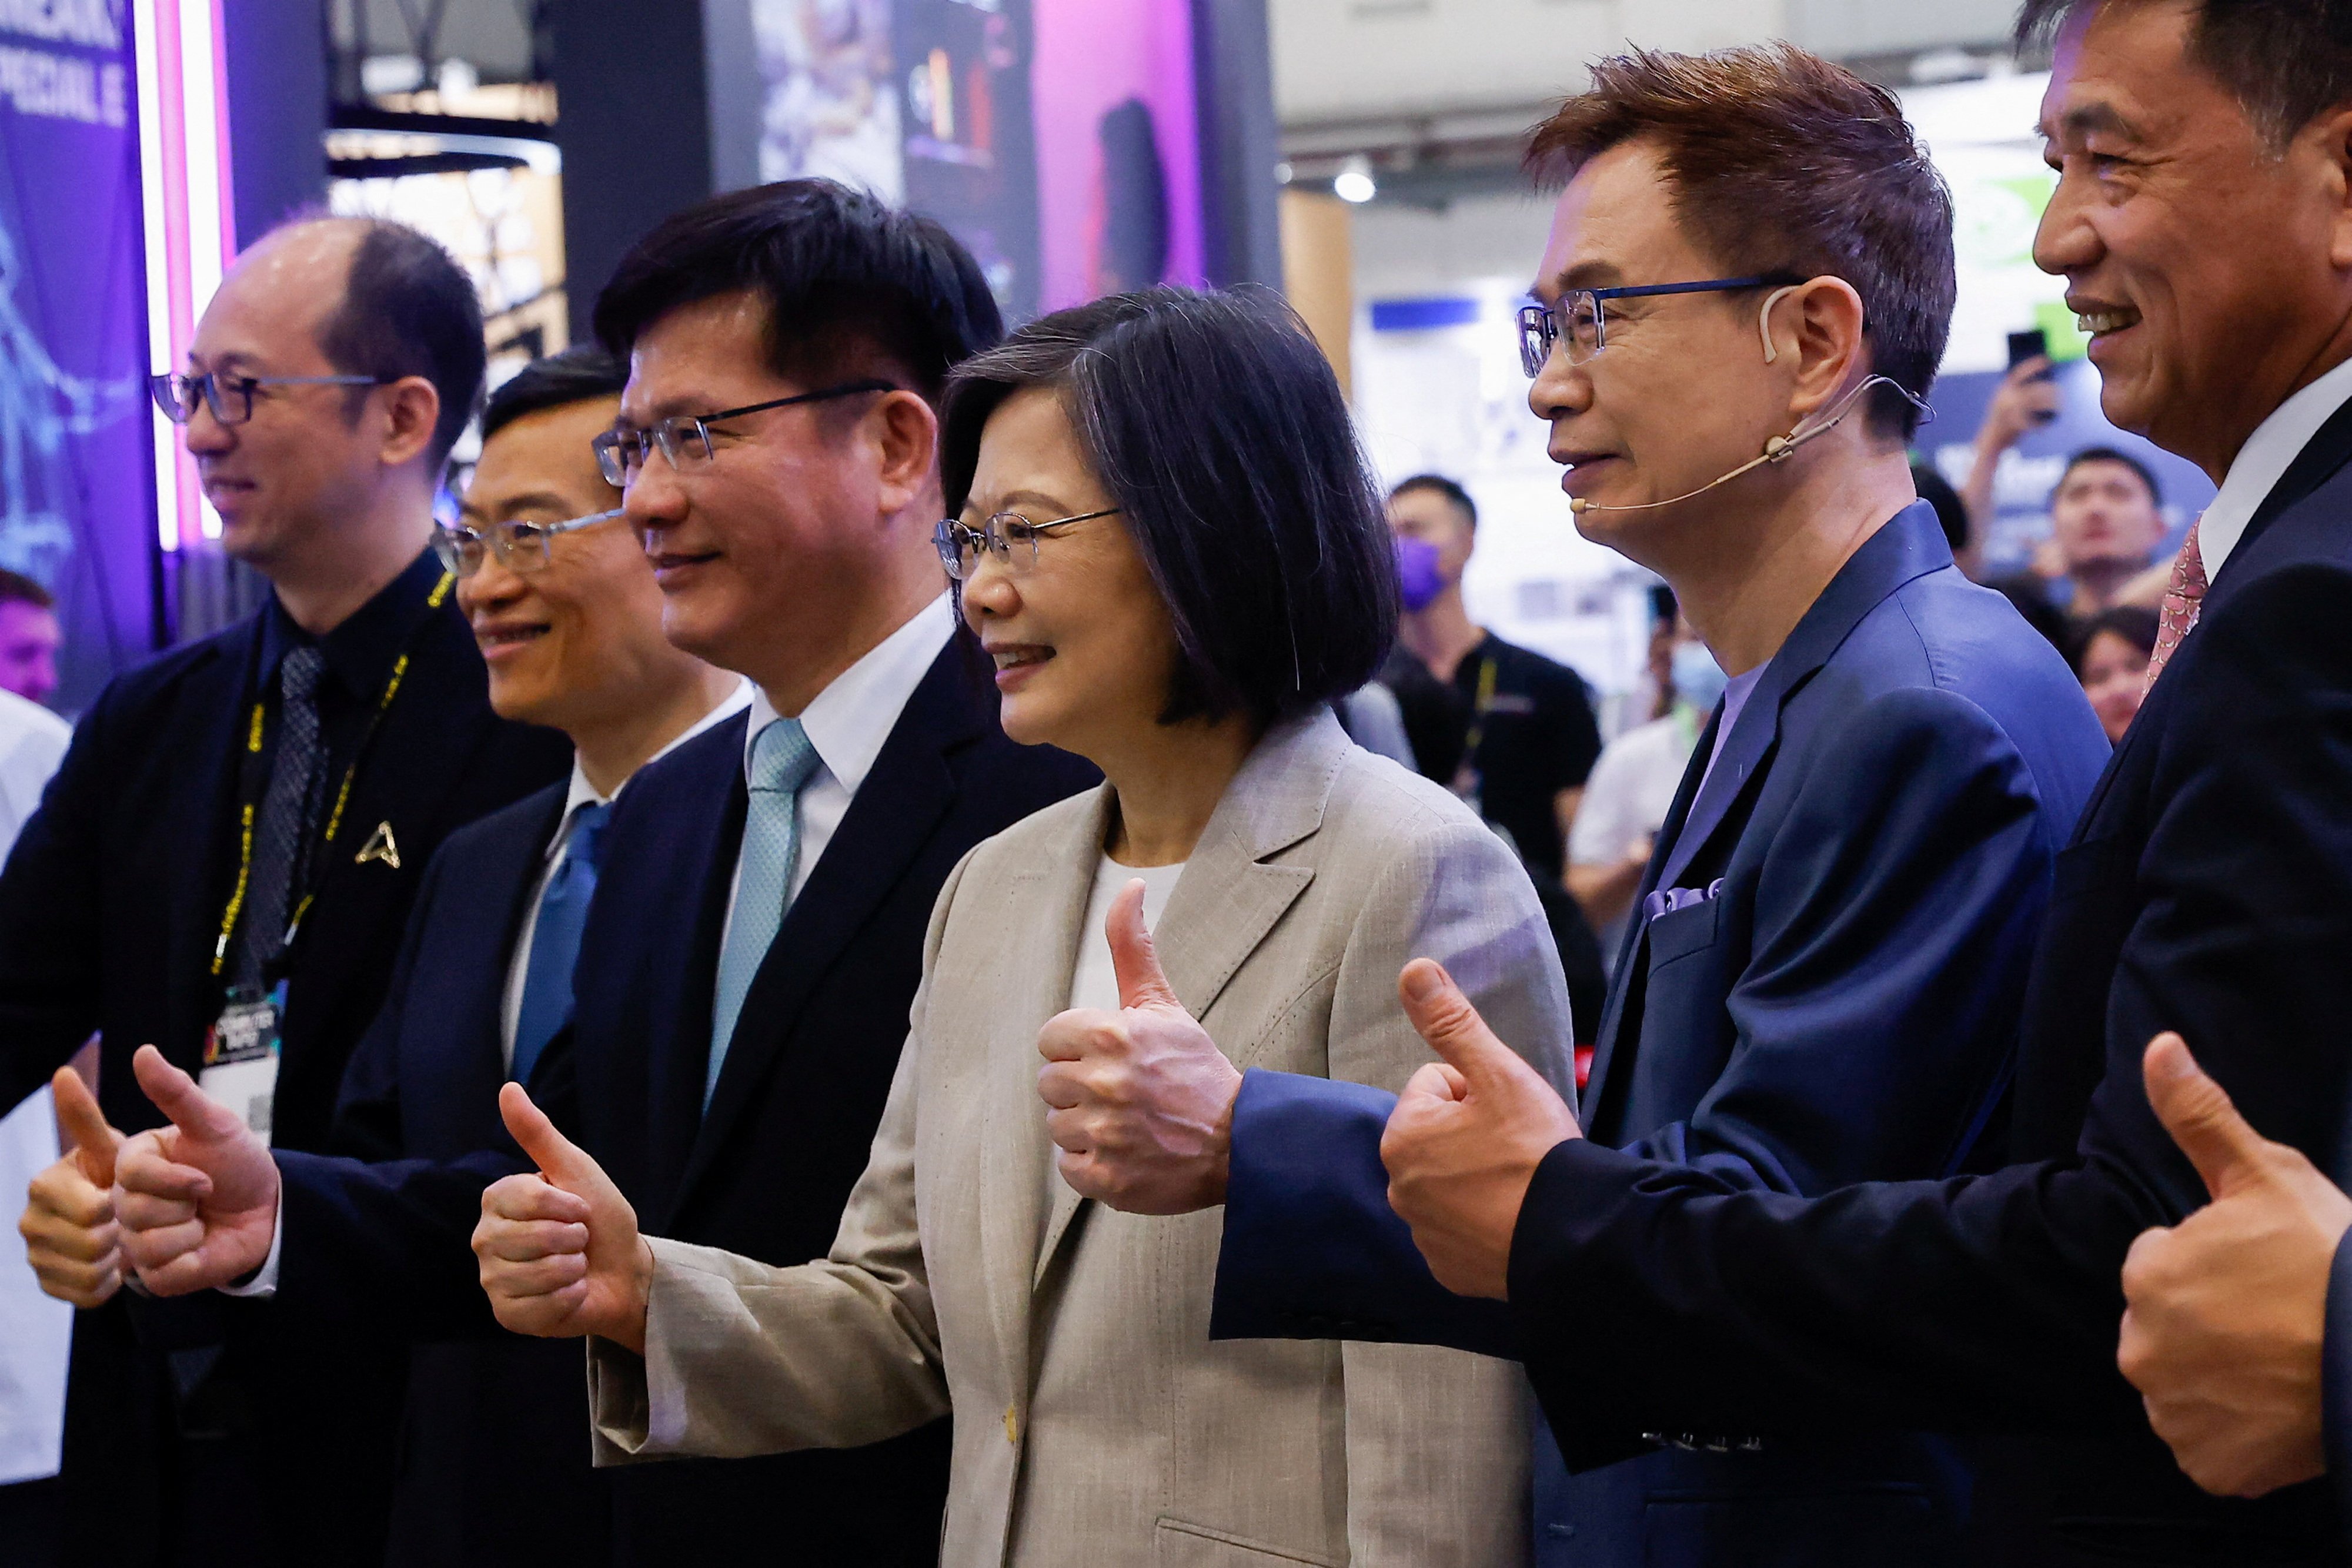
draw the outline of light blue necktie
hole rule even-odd
[[[799,719],[778,717],[764,727],[752,744],[748,811],[740,851],[738,885],[719,963],[714,995],[713,1025],[702,1104],[708,1109],[749,989],[780,927],[789,900],[799,852],[797,796],[820,762]]]
[[[539,1056],[572,1014],[572,976],[589,907],[596,883],[602,834],[610,806],[585,800],[572,810],[564,858],[548,880],[540,899],[518,1016],[509,1077],[526,1084]]]

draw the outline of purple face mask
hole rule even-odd
[[[1446,587],[1440,566],[1440,551],[1434,544],[1418,538],[1398,537],[1395,543],[1402,603],[1408,612],[1417,612],[1428,607]]]

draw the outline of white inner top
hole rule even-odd
[[[1099,862],[1082,930],[1068,1003],[1069,1008],[1118,1010],[1121,1004],[1105,924],[1114,899],[1133,880],[1145,882],[1144,921],[1147,930],[1155,929],[1184,868],[1183,863],[1141,868],[1122,865],[1105,855]]]

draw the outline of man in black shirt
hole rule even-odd
[[[1421,772],[1454,789],[1510,836],[1540,883],[1559,884],[1563,870],[1565,839],[1601,743],[1590,695],[1575,671],[1494,635],[1469,619],[1461,594],[1461,574],[1475,548],[1476,507],[1460,485],[1438,475],[1408,477],[1390,495],[1389,519],[1399,542],[1406,609],[1401,622],[1399,646],[1382,677],[1396,691]]]

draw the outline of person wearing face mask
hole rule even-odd
[[[1352,1563],[1363,1568],[1498,1568],[1527,1559],[1524,1396],[1514,1368],[1460,1352],[1370,1345],[1211,1343],[1215,1219],[1151,1220],[1108,1210],[1073,1190],[1106,1150],[1087,1104],[1160,1072],[1135,1019],[1195,1017],[1242,1060],[1393,1088],[1429,1059],[1394,1003],[1394,973],[1409,955],[1437,953],[1518,1022],[1535,1071],[1566,1083],[1567,1006],[1534,892],[1515,856],[1452,794],[1349,744],[1327,706],[1376,668],[1394,625],[1391,552],[1335,378],[1301,321],[1273,296],[1152,289],[1047,316],[960,369],[943,416],[941,559],[960,583],[962,615],[994,656],[1006,734],[1093,759],[1108,782],[981,843],[946,883],[923,949],[924,976],[880,1135],[825,1259],[789,1270],[642,1234],[611,1180],[509,1086],[508,1118],[541,1170],[491,1187],[475,1244],[500,1321],[524,1333],[586,1334],[598,1449],[605,1460],[866,1444],[951,1413],[957,1439],[940,1561],[950,1568],[1059,1568],[1063,1563]],[[1186,1165],[1214,1159],[1212,1128],[1184,1136]]]
[[[1428,473],[1407,478],[1391,490],[1387,509],[1396,545],[1402,606],[1396,649],[1382,672],[1403,710],[1407,734],[1423,775],[1450,787],[1507,833],[1536,876],[1558,884],[1563,873],[1566,837],[1601,743],[1591,697],[1577,673],[1534,652],[1506,642],[1471,620],[1463,599],[1462,576],[1475,546],[1477,507],[1466,490],[1453,479]]]
[[[1933,507],[1916,498],[1905,449],[1944,346],[1956,282],[1949,197],[1888,92],[1785,44],[1699,57],[1643,52],[1604,61],[1533,140],[1536,165],[1568,175],[1522,328],[1523,361],[1581,532],[1660,574],[1730,680],[1690,756],[1634,902],[1580,1112],[1591,1145],[1645,1179],[1788,1202],[1874,1177],[1942,1177],[1996,1157],[2012,1042],[2056,861],[2109,750],[2071,671],[2001,599],[1959,573]],[[1927,1428],[1641,1427],[1579,1402],[1587,1382],[1663,1372],[1628,1348],[1650,1323],[1594,1335],[1564,1312],[1536,1319],[1454,1293],[1504,1294],[1511,1236],[1472,1273],[1424,1260],[1404,1219],[1429,1188],[1481,1190],[1492,1152],[1552,1132],[1568,1102],[1539,1082],[1517,1101],[1556,1108],[1553,1121],[1435,1143],[1453,1111],[1523,1087],[1518,1067],[1462,1047],[1448,1024],[1476,1015],[1442,965],[1414,963],[1399,977],[1406,1009],[1449,1061],[1418,1075],[1402,1098],[1218,1058],[1214,1037],[1173,1018],[1150,1020],[1160,1084],[1097,1108],[1115,1154],[1088,1175],[1108,1203],[1150,1191],[1166,1208],[1223,1207],[1215,1328],[1232,1340],[1319,1332],[1512,1348],[1528,1354],[1558,1448],[1537,1458],[1538,1551],[1555,1568],[1706,1568],[1771,1561],[1911,1568],[1948,1562],[1969,1506],[1962,1456]],[[1153,1152],[1177,1127],[1223,1131],[1225,1159],[1182,1174]],[[1517,1256],[1541,1258],[1554,1231],[1588,1215],[1530,1212]],[[1746,1288],[1735,1263],[1706,1278],[1675,1277],[1705,1301]]]
[[[1705,644],[1680,617],[1668,590],[1659,590],[1664,600],[1662,635],[1669,643],[1664,714],[1609,741],[1593,768],[1570,837],[1566,883],[1595,932],[1604,961],[1612,958],[1658,831],[1664,825],[1686,764],[1724,692],[1727,680]]]

